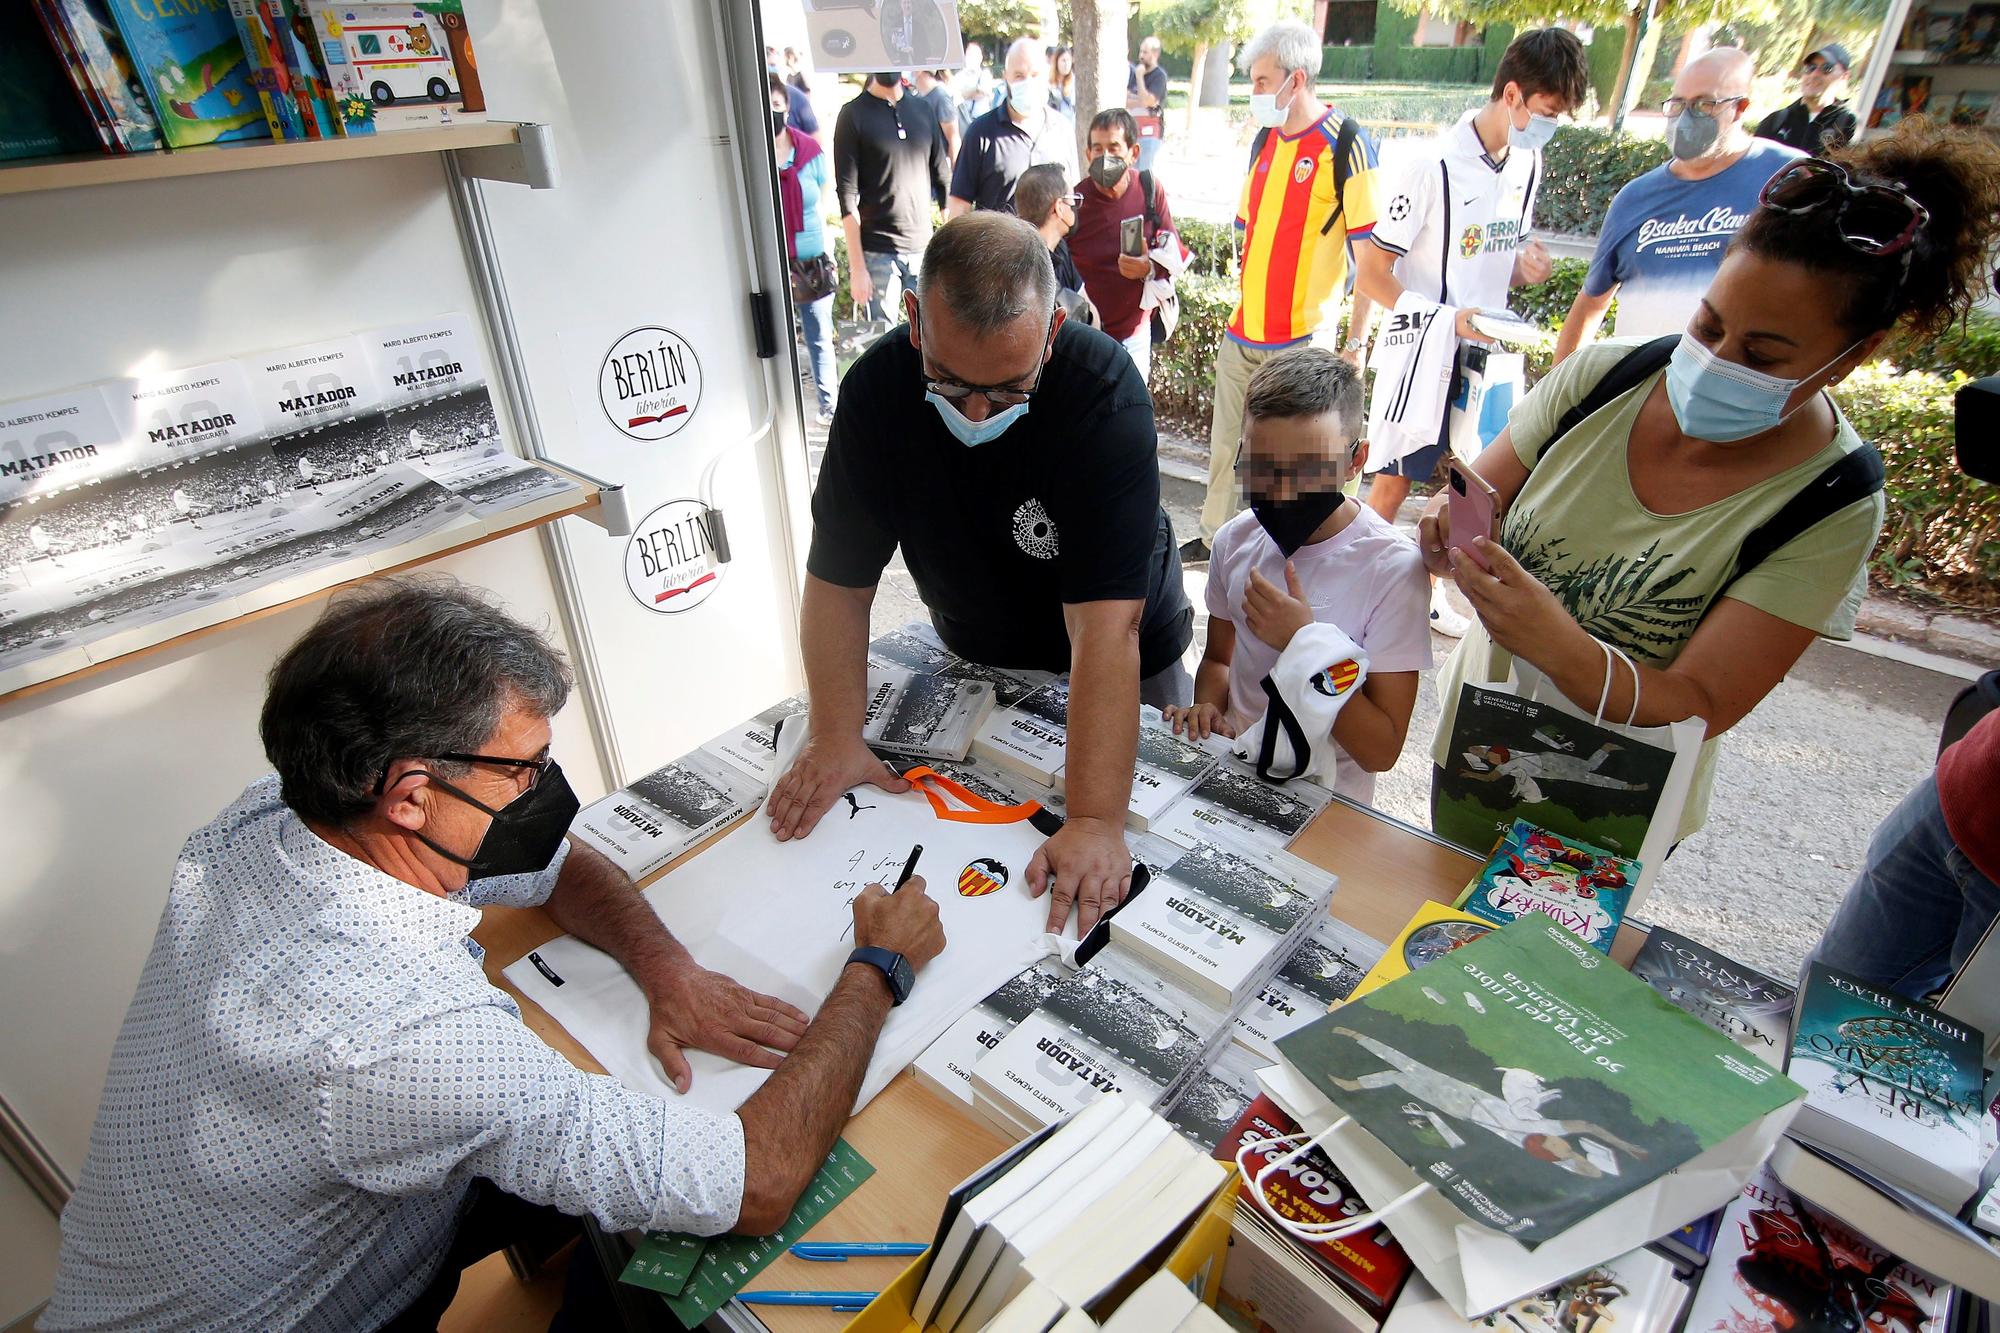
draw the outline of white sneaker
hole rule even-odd
[[[1444,580],[1434,580],[1433,584],[1429,617],[1430,627],[1433,631],[1452,639],[1462,638],[1471,624],[1470,618],[1456,609],[1449,599],[1449,586]]]

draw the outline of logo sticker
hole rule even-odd
[[[1037,499],[1029,499],[1016,510],[1013,517],[1013,533],[1017,546],[1030,557],[1043,560],[1053,559],[1059,552],[1058,530],[1043,504]]]
[[[957,888],[960,895],[969,898],[984,896],[1003,888],[1009,880],[1009,872],[1006,866],[991,858],[979,858],[971,862],[963,868],[958,878]]]
[[[1315,159],[1309,157],[1298,160],[1293,172],[1295,183],[1304,184],[1312,175],[1315,164]]]
[[[1476,256],[1480,250],[1483,238],[1481,226],[1474,224],[1466,227],[1461,237],[1460,250],[1463,257],[1470,258]]]
[[[625,572],[630,593],[647,610],[662,614],[676,614],[693,609],[709,598],[719,585],[726,567],[717,560],[712,538],[714,518],[705,506],[695,499],[677,499],[657,507],[637,525],[625,551]]]
[[[1405,221],[1411,214],[1411,202],[1408,194],[1398,194],[1389,203],[1386,215],[1393,222]]]
[[[629,438],[649,442],[664,440],[689,423],[700,402],[703,379],[699,360],[690,344],[676,332],[659,326],[643,326],[621,336],[607,352],[600,367],[598,389],[602,409],[610,423]]]
[[[1311,677],[1309,683],[1314,690],[1329,698],[1338,698],[1352,688],[1359,674],[1359,665],[1353,659],[1345,659],[1328,667]]]

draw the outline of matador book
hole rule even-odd
[[[1801,1140],[1858,1163],[1870,1171],[1952,1212],[1960,1208],[1978,1187],[1983,1164],[1981,1127],[1986,1105],[1982,1079],[1983,1035],[1936,1010],[1817,963],[1810,966],[1794,1019],[1787,1072],[1808,1094],[1792,1132]]]
[[[1776,1068],[1782,1068],[1789,1045],[1789,1028],[1796,997],[1796,989],[1736,963],[1693,940],[1661,927],[1651,927],[1645,943],[1631,964],[1631,971],[1677,1006],[1692,1014]]]
[[[1322,915],[1311,933],[1301,939],[1278,971],[1235,1017],[1234,1041],[1269,1062],[1275,1059],[1277,1039],[1313,1021],[1337,1003],[1348,998],[1384,952],[1383,945],[1331,916]]]
[[[1767,1170],[1759,1170],[1724,1211],[1719,1234],[1685,1322],[1688,1333],[1946,1333],[1954,1289],[1891,1253],[1788,1190]]]
[[[1794,1107],[1803,1090],[1666,1000],[1551,920],[1533,917],[1515,921],[1279,1040],[1282,1058],[1466,1219],[1532,1249],[1742,1132]]]

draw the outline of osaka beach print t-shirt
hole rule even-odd
[[[1556,595],[1586,631],[1627,651],[1641,665],[1664,669],[1677,658],[1714,598],[1723,594],[1830,639],[1850,639],[1865,586],[1865,561],[1881,529],[1885,503],[1880,493],[1855,502],[1781,547],[1734,583],[1729,582],[1743,539],[1842,454],[1862,444],[1839,410],[1835,436],[1809,459],[1753,487],[1683,514],[1658,514],[1642,506],[1632,489],[1626,454],[1633,424],[1660,375],[1651,376],[1576,427],[1542,459],[1541,448],[1562,416],[1636,343],[1620,340],[1584,347],[1543,380],[1513,411],[1508,424],[1515,450],[1531,474],[1503,520],[1502,545]],[[1432,748],[1433,762],[1445,763],[1462,684],[1505,681],[1512,661],[1475,621],[1438,676],[1442,714]],[[1704,823],[1716,757],[1716,740],[1705,742],[1678,834],[1683,837]]]
[[[1663,164],[1629,182],[1616,195],[1607,213],[1584,285],[1585,293],[1598,297],[1617,286],[1616,335],[1647,338],[1684,330],[1721,262],[1725,248],[1756,207],[1762,187],[1779,168],[1805,154],[1773,141],[1756,140],[1740,160],[1710,178],[1694,181],[1678,178]]]

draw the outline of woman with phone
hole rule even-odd
[[[2000,222],[2000,148],[1976,133],[1917,123],[1822,159],[1803,159],[1774,174],[1682,336],[1649,344],[1606,342],[1573,355],[1530,392],[1463,480],[1431,501],[1419,527],[1423,557],[1434,574],[1457,579],[1478,619],[1440,674],[1441,717],[1432,759],[1444,765],[1462,684],[1504,681],[1514,656],[1535,666],[1574,703],[1595,712],[1607,682],[1607,642],[1638,664],[1611,671],[1603,714],[1649,727],[1700,716],[1708,733],[1678,834],[1683,837],[1705,821],[1717,739],[1777,686],[1815,637],[1850,638],[1883,514],[1879,464],[1826,392],[1871,356],[1892,330],[1938,333],[1984,295]],[[1487,492],[1490,486],[1498,531],[1466,532]]]

